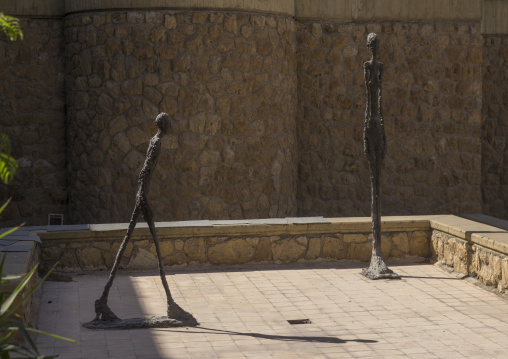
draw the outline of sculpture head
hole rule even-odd
[[[379,50],[379,39],[377,34],[375,33],[370,33],[367,38],[367,47],[373,54],[373,55],[377,54],[378,48]]]
[[[170,118],[168,114],[166,113],[160,113],[157,117],[155,121],[157,126],[159,129],[162,135],[164,135],[168,133],[170,129],[171,125],[170,122]]]

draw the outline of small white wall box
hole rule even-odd
[[[49,214],[48,217],[48,225],[52,226],[53,225],[63,225],[63,214]]]

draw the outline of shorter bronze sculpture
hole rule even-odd
[[[151,139],[146,158],[139,175],[138,188],[135,205],[126,234],[117,254],[116,258],[107,283],[100,298],[95,301],[95,308],[96,316],[94,320],[84,324],[85,327],[96,329],[124,329],[154,327],[193,326],[198,324],[196,320],[192,315],[181,308],[172,298],[166,279],[162,261],[161,253],[153,219],[153,213],[149,206],[147,198],[148,194],[148,188],[151,176],[161,150],[161,139],[170,130],[170,125],[169,116],[165,113],[160,113],[155,120],[158,128],[157,134]],[[153,238],[157,256],[159,273],[167,298],[167,316],[147,318],[135,318],[122,320],[116,316],[107,304],[109,291],[112,285],[122,257],[125,251],[128,242],[135,228],[139,213],[143,216],[148,225],[151,234]]]
[[[380,183],[381,165],[386,153],[386,137],[384,127],[384,121],[382,115],[382,82],[383,64],[377,60],[377,55],[379,48],[379,40],[377,34],[371,32],[367,38],[367,46],[372,54],[372,59],[364,63],[364,72],[367,100],[365,116],[364,135],[364,152],[367,157],[369,164],[371,184],[371,209],[373,244],[370,266],[362,271],[363,275],[371,279],[398,279],[400,277],[387,267],[382,258],[381,247],[381,227],[380,204]]]

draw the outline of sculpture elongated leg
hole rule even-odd
[[[199,324],[195,318],[176,304],[171,296],[165,275],[162,260],[158,239],[153,220],[153,214],[148,204],[148,190],[151,174],[161,150],[161,139],[166,134],[170,127],[169,117],[166,113],[162,113],[157,116],[156,121],[158,132],[150,141],[146,158],[138,178],[138,191],[136,195],[136,202],[127,232],[118,252],[108,281],[101,296],[95,303],[96,316],[94,320],[83,324],[86,327],[92,329],[122,329],[145,328],[160,328],[182,326],[194,326]],[[159,271],[166,294],[167,300],[167,316],[144,318],[134,318],[123,320],[119,319],[111,310],[107,305],[108,295],[127,244],[134,230],[138,216],[140,211],[148,225],[155,244]]]
[[[371,193],[372,197],[371,208],[372,226],[373,232],[372,255],[369,267],[362,270],[362,274],[371,279],[400,279],[399,276],[387,267],[382,257],[381,246],[381,226],[380,203],[380,164],[369,162],[371,174]]]
[[[179,320],[186,323],[188,325],[193,325],[198,324],[196,320],[192,315],[181,308],[172,298],[166,278],[164,269],[162,259],[159,243],[153,221],[147,221],[151,234],[153,238],[157,256],[159,273],[161,278],[162,283],[166,294],[167,300],[167,316],[170,318]]]
[[[108,299],[109,291],[115,278],[121,259],[122,258],[130,238],[136,225],[138,214],[139,216],[139,208],[140,207],[136,206],[131,217],[127,231],[118,252],[112,269],[109,277],[108,281],[105,286],[102,294],[100,298],[95,301],[95,308],[96,316],[94,321],[115,321],[120,320],[113,312],[109,307],[107,303]]]

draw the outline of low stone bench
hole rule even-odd
[[[331,218],[313,217],[257,220],[161,222],[156,224],[161,246],[163,264],[167,266],[206,264],[218,265],[268,263],[287,263],[308,260],[329,259],[338,260],[343,259],[369,261],[371,254],[371,224],[369,218]],[[59,262],[58,271],[71,271],[110,269],[114,262],[117,252],[126,230],[127,224],[90,225],[90,230],[80,231],[39,232],[42,242],[41,262],[46,269],[55,262]],[[413,217],[386,217],[383,223],[383,255],[387,258],[430,257],[430,228],[428,219]],[[155,247],[146,224],[140,222],[135,230],[125,252],[121,265],[124,269],[143,269],[156,268]]]
[[[313,217],[307,218],[262,219],[256,220],[156,222],[164,266],[284,263],[313,260],[347,260],[369,261],[371,254],[371,218],[332,218]],[[473,276],[483,283],[496,287],[500,291],[508,291],[508,222],[479,214],[472,214],[467,218],[450,215],[382,217],[382,251],[385,259],[428,258],[452,268],[458,272]],[[65,272],[96,270],[109,270],[112,266],[128,224],[98,224],[55,231],[45,230],[37,232],[42,240],[40,258],[42,270],[50,268],[58,260],[57,270]],[[156,269],[155,248],[146,223],[138,223],[121,262],[121,267],[125,269]]]
[[[481,214],[469,214],[462,217],[452,216],[438,216],[430,221],[432,229],[431,246],[433,259],[452,268],[456,271],[477,278],[480,282],[496,288],[501,292],[508,293],[508,222]]]

